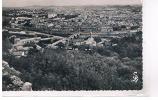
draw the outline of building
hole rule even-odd
[[[48,18],[53,18],[57,16],[57,14],[53,13],[48,13]]]
[[[106,33],[114,31],[113,30],[113,28],[108,26],[104,27],[101,27],[101,33]]]
[[[82,43],[90,46],[96,46],[97,44],[93,37],[88,38],[86,41],[85,41]]]
[[[41,37],[39,37],[35,38],[23,39],[17,42],[18,43],[14,45],[16,46],[21,45],[21,46],[26,44],[29,43],[36,43],[40,41],[41,39]]]

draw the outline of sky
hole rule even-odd
[[[70,6],[68,5],[72,6],[71,5],[75,6],[86,5],[130,5],[141,4],[141,1],[143,0],[2,0],[2,3],[3,7],[18,7],[31,6],[35,5],[46,6],[54,6],[52,5],[59,6]]]

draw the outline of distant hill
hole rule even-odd
[[[3,7],[3,9],[8,8],[44,8],[57,7],[134,7],[132,6],[137,7],[142,7],[142,5],[75,5],[63,6],[49,5],[50,6],[36,5],[33,5],[31,6],[16,7]]]

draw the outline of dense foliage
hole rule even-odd
[[[86,51],[81,50],[75,51],[77,50],[66,50],[60,49],[56,50],[50,49],[46,49],[42,52],[38,51],[32,53],[26,57],[17,58],[11,55],[3,58],[11,65],[9,66],[14,66],[14,68],[22,73],[22,81],[27,82],[31,82],[33,86],[32,85],[33,90],[137,90],[142,89],[142,63],[141,44],[142,38],[136,38],[141,36],[141,32],[136,35],[132,35],[131,37],[125,37],[121,39],[116,39],[111,41],[112,43],[116,43],[119,45],[110,47],[95,48],[96,51],[90,53]],[[138,77],[137,83],[132,81],[134,72],[136,72]]]

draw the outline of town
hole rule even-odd
[[[13,42],[13,46],[10,52],[17,56],[26,56],[29,50],[34,47],[27,45],[28,44],[35,43],[34,48],[41,50],[46,47],[53,48],[64,48],[69,50],[76,46],[76,50],[82,45],[87,45],[90,47],[97,46],[110,45],[110,41],[111,38],[120,38],[134,34],[142,30],[141,11],[139,6],[132,7],[128,6],[122,7],[96,7],[98,6],[92,8],[88,7],[70,7],[62,8],[64,7],[41,8],[4,8],[3,15],[8,22],[8,23],[3,29],[3,34],[7,34],[11,37],[8,38]],[[100,41],[95,41],[95,38],[100,38]],[[111,44],[112,46],[117,44]],[[6,24],[6,22],[3,23]]]
[[[8,72],[3,75],[3,79],[4,91],[9,90],[22,90],[18,87],[22,87],[18,83],[30,82],[33,90],[138,90],[142,89],[142,6],[138,5],[128,5],[120,6],[114,5],[116,6],[44,6],[12,7],[3,7],[3,28],[2,32],[3,42],[3,61],[5,65],[13,67]],[[17,77],[17,83],[8,83],[4,80],[10,80],[10,82],[15,79],[9,78],[13,75]],[[18,75],[13,74],[18,72]]]

